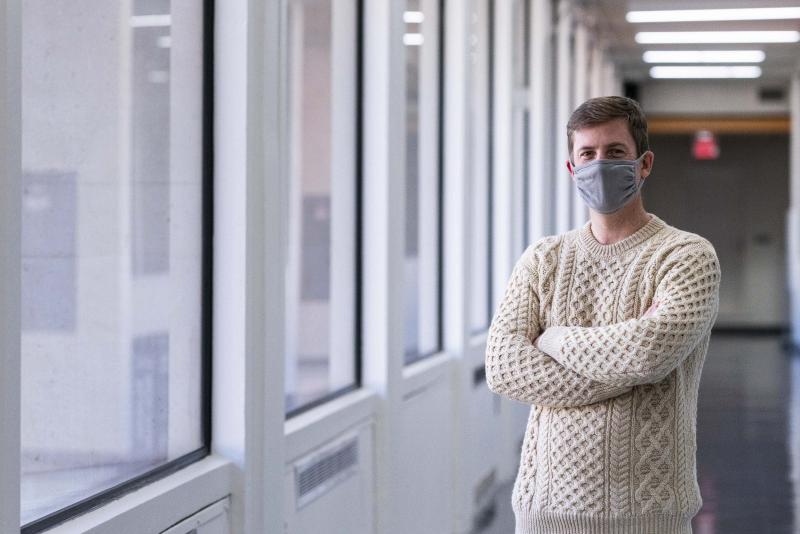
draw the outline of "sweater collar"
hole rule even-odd
[[[654,214],[648,214],[652,216],[648,222],[626,238],[611,244],[602,244],[596,240],[591,230],[591,221],[587,221],[579,230],[578,235],[578,242],[584,250],[594,256],[607,257],[617,256],[631,249],[651,237],[667,225],[667,223]]]

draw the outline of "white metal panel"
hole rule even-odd
[[[562,233],[568,231],[572,225],[571,215],[572,193],[571,179],[565,166],[564,162],[568,159],[569,155],[565,132],[567,123],[572,110],[572,73],[571,69],[573,58],[571,41],[573,29],[573,23],[572,4],[570,0],[559,0],[558,6],[557,39],[557,63],[555,67],[557,75],[556,104],[557,111],[554,127],[555,143],[555,171],[552,178],[556,193],[556,233]]]
[[[380,407],[375,425],[375,497],[377,508],[374,531],[389,534],[397,533],[398,517],[402,513],[395,473],[399,468],[394,452],[400,401],[405,332],[396,326],[403,324],[403,283],[405,207],[405,63],[403,44],[405,2],[398,0],[371,0],[364,3],[363,17],[366,28],[364,45],[363,158],[363,274],[363,384],[380,396]]]
[[[574,68],[573,75],[574,84],[573,104],[570,110],[570,114],[589,97],[588,83],[589,79],[589,35],[584,21],[580,20],[576,23],[575,32]],[[582,226],[589,216],[588,209],[578,191],[573,179],[569,178],[569,183],[572,194],[572,229]]]
[[[230,534],[230,519],[229,515],[230,503],[230,498],[226,497],[225,499],[212,504],[186,519],[166,530],[161,534]]]
[[[445,10],[445,63],[448,69],[445,78],[444,126],[445,132],[444,165],[445,199],[444,232],[447,237],[444,243],[444,268],[447,275],[444,282],[445,329],[445,351],[460,357],[453,369],[452,441],[455,445],[451,462],[451,486],[453,509],[453,532],[469,531],[468,486],[466,474],[462,471],[463,461],[462,449],[464,426],[463,420],[467,370],[462,356],[469,340],[469,300],[471,272],[470,260],[471,242],[467,234],[470,224],[471,180],[466,179],[469,174],[469,89],[470,71],[468,33],[471,2],[462,0],[447,0]]]
[[[278,532],[282,530],[282,493],[267,490],[282,483],[283,464],[270,459],[283,458],[284,395],[283,358],[265,356],[283,354],[284,333],[283,312],[284,295],[283,278],[286,253],[285,176],[284,148],[285,144],[285,0],[235,0],[215,3],[215,190],[214,319],[213,449],[234,461],[237,467],[231,503],[232,531],[237,534],[248,532]]]
[[[0,532],[13,532],[19,530],[20,518],[20,294],[21,196],[21,97],[20,93],[21,63],[20,33],[21,21],[21,1],[7,0],[0,7],[0,121],[3,125],[0,131],[0,241],[0,362],[2,369],[0,376],[0,448],[3,452],[0,456]]]
[[[283,354],[282,288],[285,220],[281,191],[285,191],[282,155],[284,123],[282,100],[285,1],[240,0],[216,3],[215,74],[215,234],[214,321],[213,448],[236,463],[237,474],[231,513],[233,533],[281,529],[282,493],[266,491],[282,481],[282,462],[269,462],[269,457],[282,457],[284,413],[283,358],[266,358],[264,354]]]
[[[452,370],[455,360],[448,355],[442,354],[418,362],[404,369],[405,383],[397,437],[398,464],[404,466],[397,474],[399,486],[406,489],[402,492],[403,510],[414,510],[414,513],[405,513],[400,518],[400,532],[452,532],[452,493],[448,490],[451,473],[451,457],[455,449],[452,439]]]
[[[494,310],[501,299],[507,277],[515,260],[514,256],[517,249],[513,240],[518,235],[514,232],[515,214],[512,192],[514,187],[512,170],[513,150],[512,130],[513,90],[513,31],[511,31],[513,19],[513,2],[497,2],[495,6],[494,53],[494,71],[492,75],[494,86],[494,114],[492,118],[494,135],[493,180],[493,243],[492,258],[494,271],[491,308]]]
[[[285,408],[284,389],[284,349],[285,335],[284,312],[285,290],[284,286],[287,225],[286,204],[287,179],[285,155],[286,137],[286,106],[285,47],[286,9],[285,0],[250,0],[247,5],[247,131],[246,195],[245,340],[244,410],[245,414],[244,459],[244,532],[280,532],[282,528],[283,493],[269,489],[279,487],[283,479],[282,463],[274,460],[283,457]]]
[[[531,103],[531,117],[530,154],[531,184],[529,189],[531,213],[529,233],[531,242],[540,237],[549,234],[553,230],[548,226],[551,219],[550,209],[553,209],[550,192],[553,186],[551,171],[554,167],[554,155],[551,149],[553,113],[552,93],[550,83],[553,66],[551,61],[552,49],[553,21],[552,4],[551,0],[532,0],[531,17],[531,89],[530,93]]]
[[[374,534],[374,509],[376,496],[374,490],[374,425],[370,420],[329,440],[322,446],[285,466],[283,483],[284,491],[284,505],[283,518],[285,526],[276,532],[284,532],[288,534],[303,534],[315,532],[338,532],[352,534]],[[334,485],[302,507],[298,507],[296,482],[294,474],[294,465],[323,454],[327,449],[334,448],[355,437],[357,441],[358,462],[351,474]]]

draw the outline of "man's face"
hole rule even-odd
[[[573,133],[573,149],[571,157],[572,161],[567,161],[567,167],[570,173],[574,175],[574,167],[588,163],[596,159],[615,159],[632,160],[637,159],[636,146],[625,119],[619,118],[606,123],[590,126],[577,130]],[[652,152],[646,152],[641,164],[641,178],[645,178],[649,175],[652,168],[653,156]]]

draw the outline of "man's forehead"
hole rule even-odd
[[[634,146],[635,143],[624,119],[619,119],[609,122],[595,125],[591,125],[575,130],[574,135],[575,145],[582,147],[611,146],[618,145],[630,148]]]

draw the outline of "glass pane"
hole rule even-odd
[[[522,114],[522,141],[518,144],[515,143],[516,149],[514,157],[522,171],[519,179],[522,183],[523,199],[522,197],[523,209],[523,239],[519,251],[519,256],[526,249],[531,242],[530,231],[530,220],[531,216],[530,203],[530,187],[531,183],[530,166],[530,148],[531,138],[530,111],[526,108]]]
[[[439,350],[439,293],[439,204],[440,190],[439,167],[439,27],[438,0],[408,0],[404,17],[406,28],[404,39],[406,58],[406,213],[404,291],[405,343],[405,363],[410,363]]]
[[[520,197],[514,199],[514,209],[522,213],[523,224],[518,252],[520,255],[529,242],[529,227],[530,223],[529,200],[529,161],[528,157],[529,149],[529,100],[530,26],[530,0],[514,0],[513,7],[513,49],[512,58],[514,77],[513,125],[512,138],[512,174],[515,185],[515,190],[521,192]]]
[[[116,485],[202,447],[201,362],[202,246],[202,89],[203,15],[200,2],[185,0],[77,2],[70,0],[26,0],[23,4],[22,130],[23,164],[22,235],[22,520],[24,524]]]
[[[336,2],[329,0],[292,0],[289,5],[288,23],[289,169],[288,211],[289,215],[289,242],[286,278],[286,408],[290,411],[353,384],[355,380],[355,311],[356,119],[356,0]]]
[[[488,328],[490,318],[489,301],[489,266],[491,261],[489,241],[490,214],[489,207],[491,202],[489,185],[491,177],[489,152],[490,148],[491,123],[489,113],[490,77],[490,11],[489,0],[473,0],[472,5],[470,31],[470,60],[471,84],[470,115],[471,121],[470,134],[471,140],[470,144],[472,191],[471,229],[472,249],[471,269],[472,273],[470,287],[473,288],[470,321],[472,332],[480,332]]]
[[[530,27],[530,0],[514,0],[513,7],[513,57],[512,61],[513,65],[513,78],[515,87],[523,87],[528,85],[529,81],[529,53],[530,35],[529,31]]]

